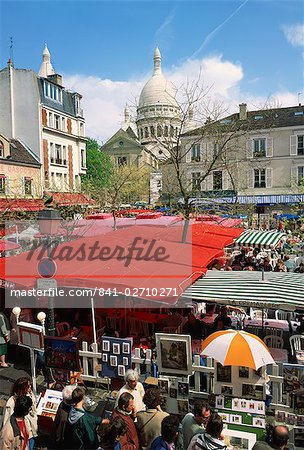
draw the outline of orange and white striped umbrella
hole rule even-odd
[[[256,370],[261,367],[274,362],[268,348],[262,340],[257,336],[244,331],[228,330],[224,330],[213,333],[203,341],[201,354],[213,358],[224,366],[243,366],[252,368]]]

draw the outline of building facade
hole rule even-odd
[[[212,127],[206,125],[183,135],[182,140],[182,145],[185,150],[182,166],[189,183],[189,187],[197,198],[221,198],[223,202],[233,203],[235,201],[244,205],[253,205],[258,213],[287,212],[296,204],[304,201],[304,190],[303,186],[304,174],[304,107],[300,105],[286,108],[276,108],[254,111],[247,111],[247,104],[242,104],[238,113],[229,116],[224,118]]]
[[[81,182],[81,177],[86,171],[86,153],[85,122],[81,105],[81,95],[75,92],[71,92],[62,86],[62,77],[54,72],[49,51],[46,45],[43,52],[43,61],[38,75],[31,69],[16,69],[10,60],[7,67],[0,71],[0,96],[2,100],[0,104],[0,131],[10,139],[19,139],[27,145],[36,156],[41,163],[41,182],[44,189],[56,192],[71,192],[80,190]]]

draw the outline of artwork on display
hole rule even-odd
[[[232,386],[228,386],[222,385],[221,388],[221,394],[231,396],[233,395],[233,388]]]
[[[230,423],[235,424],[241,424],[242,422],[242,417],[241,415],[231,414],[230,415]]]
[[[120,353],[120,344],[117,343],[113,343],[113,354],[115,355],[119,355]]]
[[[231,366],[223,366],[219,363],[217,363],[217,367],[216,376],[217,382],[220,382],[231,383]]]
[[[247,367],[240,366],[239,369],[239,378],[249,378],[249,368]]]
[[[296,423],[296,416],[295,414],[287,413],[286,422],[286,424],[291,425],[295,425]]]
[[[131,357],[132,343],[132,338],[122,339],[120,338],[103,336],[101,340],[102,360],[102,364],[101,373],[103,377],[115,378],[118,377],[123,377],[128,369],[131,369],[132,363]]]
[[[175,388],[170,388],[169,391],[169,396],[172,398],[177,398],[177,389]]]
[[[192,362],[191,341],[191,337],[187,335],[179,335],[155,333],[158,359],[158,365],[159,373],[165,373],[174,374],[175,376],[182,375],[187,375],[192,373]]]
[[[55,382],[59,383],[57,384],[61,384],[65,385],[70,383],[70,371],[54,369],[52,369],[52,376]]]
[[[189,383],[185,382],[178,382],[178,395],[181,396],[188,396],[189,394]]]
[[[257,417],[253,417],[253,421],[252,423],[254,427],[262,428],[265,429],[265,427],[266,423],[264,418]]]
[[[286,419],[286,412],[284,411],[277,411],[276,414],[276,421],[281,423],[285,423]]]
[[[232,401],[231,409],[234,411],[238,412],[242,412],[253,413],[261,415],[265,415],[265,402],[261,401],[248,400],[244,399],[234,398]]]
[[[49,389],[46,389],[45,393],[39,397],[37,407],[37,414],[41,416],[48,417],[52,418],[54,421],[56,414],[57,410],[59,406],[62,401],[62,391],[58,391]]]
[[[62,337],[44,336],[45,354],[45,363],[46,367],[62,370],[75,371],[80,370],[79,354],[78,343],[76,339],[64,338]]]
[[[284,394],[299,390],[304,388],[304,365],[293,365],[283,364],[283,392]]]
[[[253,433],[248,433],[246,432],[228,429],[225,429],[225,434],[224,443],[229,449],[242,450],[248,450],[252,449],[255,443],[256,439],[256,435]]]
[[[228,423],[230,422],[230,414],[220,412],[217,414],[219,414],[223,421],[223,422]]]
[[[263,399],[263,395],[264,391],[263,385],[245,384],[243,382],[242,387],[242,396],[256,399],[261,400]]]
[[[110,350],[110,342],[108,340],[104,340],[103,338],[102,343],[102,351],[105,352],[109,352]]]
[[[160,407],[164,410],[168,409],[167,408],[167,397],[163,396],[161,396],[160,399]]]
[[[17,326],[19,342],[19,345],[39,350],[44,350],[44,345],[43,326],[34,324],[20,321]]]
[[[224,408],[224,396],[216,396],[215,405],[217,409],[221,409]]]
[[[113,355],[110,355],[110,365],[113,366],[117,366],[117,356]]]
[[[297,418],[296,423],[298,427],[303,427],[304,425],[304,415],[297,415]]]
[[[160,390],[161,395],[168,395],[169,391],[169,382],[170,381],[166,380],[159,379],[158,382],[158,386]]]
[[[123,365],[118,365],[118,375],[123,377],[125,374],[125,366]]]
[[[186,415],[189,411],[189,404],[188,400],[177,400],[178,410],[178,414],[182,415],[182,416]]]

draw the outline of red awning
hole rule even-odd
[[[80,206],[93,205],[94,201],[89,197],[82,193],[78,193],[64,192],[66,193],[57,192],[53,193],[49,192],[46,194],[49,195],[53,197],[53,201],[52,203],[58,205],[56,206],[61,206],[82,205]]]
[[[39,211],[45,208],[42,199],[0,199],[0,212],[5,213],[3,212],[25,211]]]
[[[156,289],[156,293],[151,300],[171,303],[177,300],[170,295],[166,296],[163,289],[176,289],[179,296],[190,285],[206,271],[206,267],[215,259],[223,255],[223,246],[234,240],[230,237],[226,237],[206,231],[203,224],[189,226],[188,243],[181,243],[183,226],[175,226],[170,229],[156,226],[153,230],[148,226],[134,226],[111,232],[107,234],[106,238],[99,236],[78,239],[74,241],[60,244],[56,249],[54,256],[58,268],[56,276],[58,286],[65,287],[117,289],[120,293],[126,289],[131,289],[130,295],[146,298],[148,289]],[[151,259],[146,260],[133,258],[128,266],[116,257],[103,260],[86,256],[82,259],[79,250],[84,244],[87,249],[92,248],[97,241],[101,247],[108,247],[113,250],[117,245],[124,249],[136,239],[141,238],[142,243],[145,238],[155,242],[156,247],[163,246],[168,257],[161,262]],[[29,288],[34,287],[39,276],[37,272],[37,257],[40,251],[38,248],[30,260],[26,259],[28,252],[13,257],[7,258],[5,262],[0,260],[0,278],[5,279],[9,282]],[[55,257],[68,245],[71,250],[64,250],[65,255],[79,253],[73,259],[61,260]],[[213,231],[217,226],[211,226]],[[243,230],[238,230],[239,235]]]

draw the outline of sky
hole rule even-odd
[[[302,0],[244,0],[240,1],[228,0],[195,0],[163,1],[159,0],[65,1],[58,0],[48,1],[6,1],[0,0],[0,68],[5,67],[10,56],[10,39],[13,39],[13,59],[15,68],[29,68],[39,72],[44,44],[47,42],[55,72],[63,75],[63,85],[82,94],[87,136],[96,138],[100,143],[104,142],[119,129],[123,120],[124,106],[130,104],[133,116],[142,87],[152,74],[154,47],[159,46],[162,56],[162,69],[164,74],[177,88],[199,79],[203,82],[211,99],[219,101],[231,112],[236,112],[241,101],[247,103],[249,111],[264,107],[266,103],[278,106],[293,106],[304,101],[303,72],[304,64],[304,9]]]

